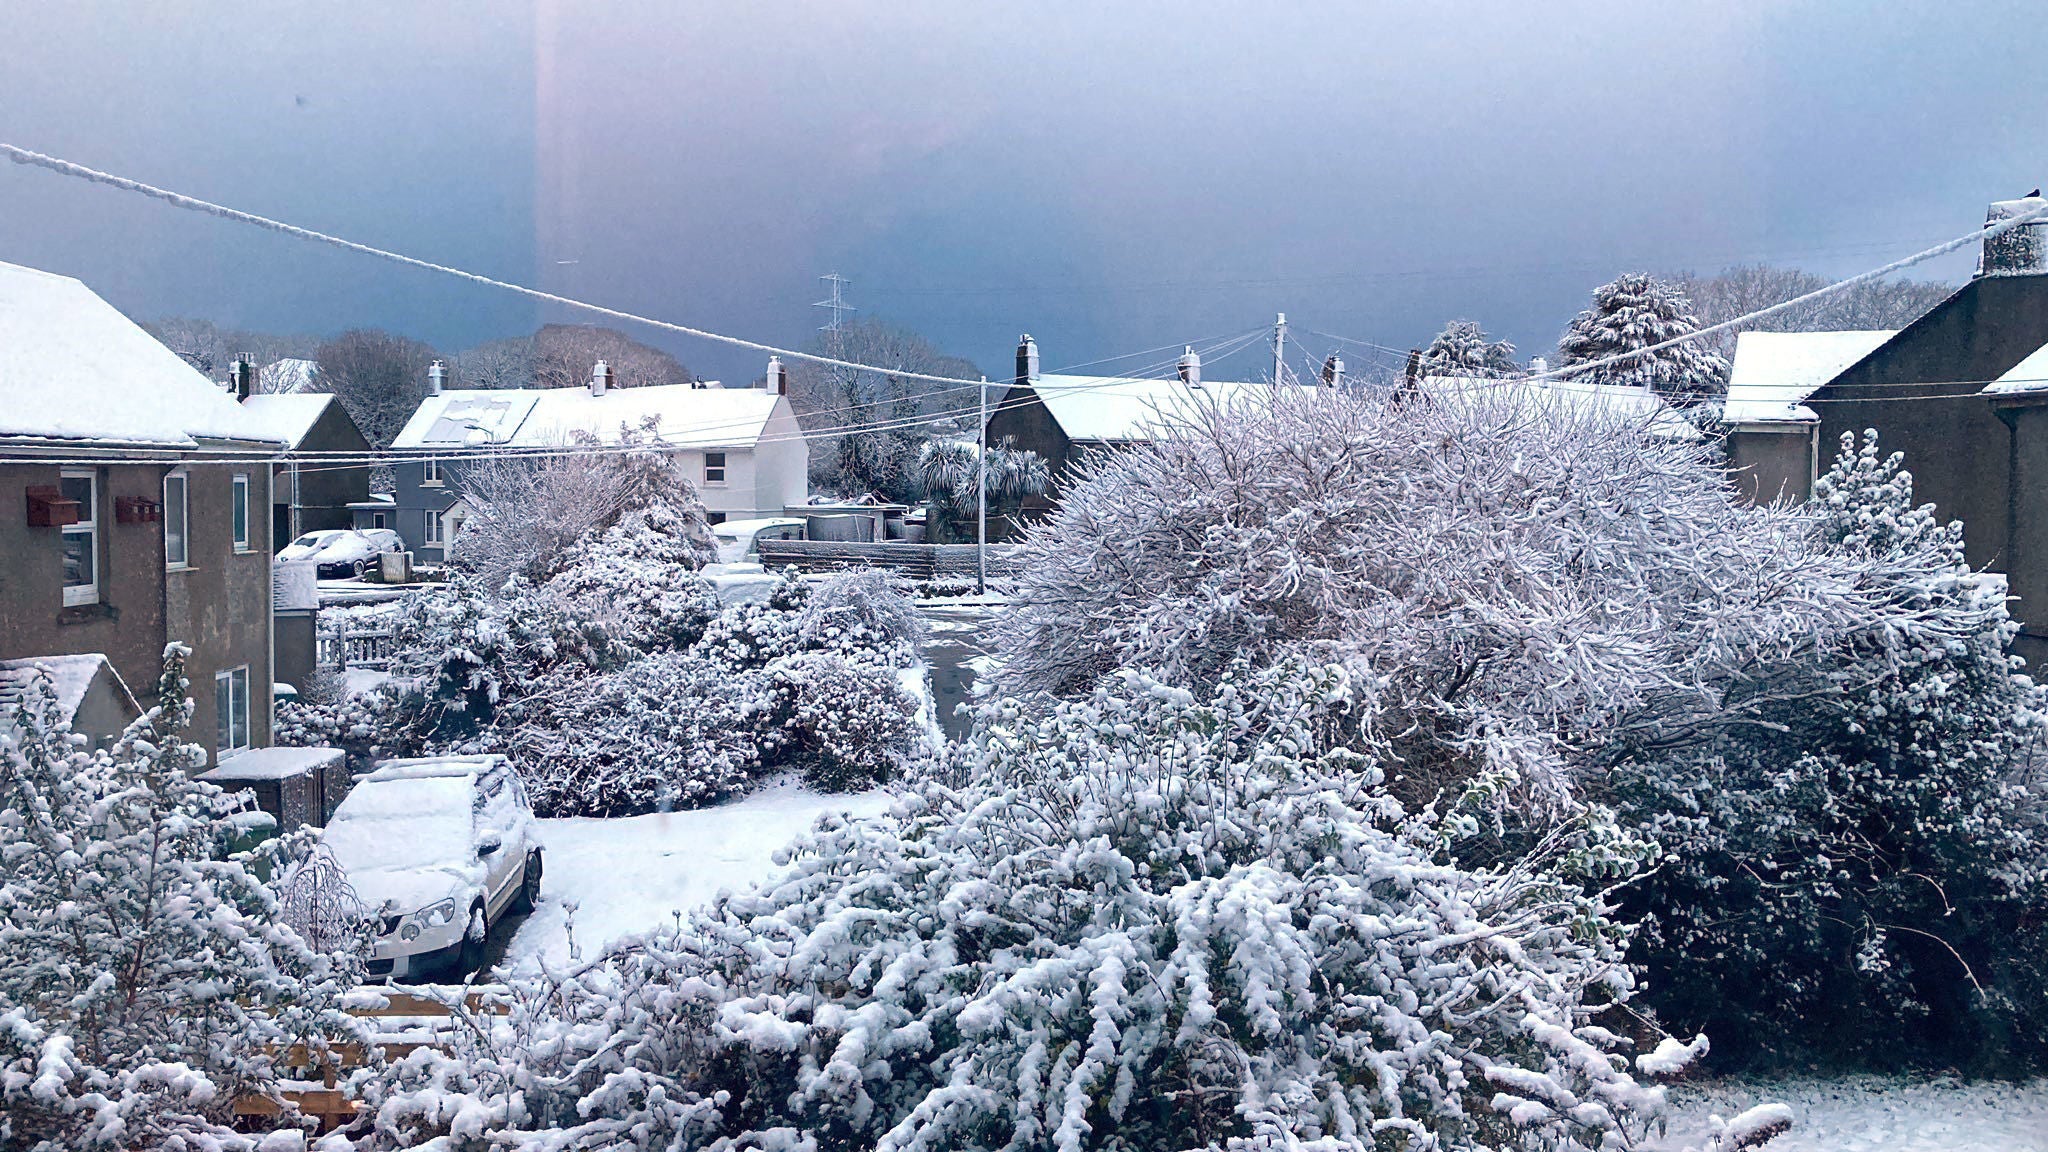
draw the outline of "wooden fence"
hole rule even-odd
[[[756,542],[761,563],[768,569],[792,567],[802,570],[834,570],[865,567],[889,568],[913,579],[975,576],[977,569],[975,544],[943,545],[896,542],[873,543],[787,540]],[[1021,551],[1015,545],[991,545],[987,547],[987,568],[990,576],[1013,573],[1021,564]]]
[[[324,632],[317,637],[317,660],[321,665],[342,668],[388,669],[395,653],[395,639],[390,629],[350,629],[338,633]]]

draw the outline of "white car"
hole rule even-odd
[[[807,521],[801,518],[763,518],[727,521],[713,526],[712,531],[718,547],[718,562],[730,564],[748,561],[757,555],[756,543],[761,540],[800,540],[804,538]]]
[[[313,561],[319,578],[359,577],[379,562],[378,556],[385,552],[404,552],[404,543],[399,534],[392,529],[373,528],[357,530],[324,530],[304,534],[279,551],[278,561]]]
[[[530,913],[540,893],[543,854],[523,784],[504,756],[441,757],[385,761],[357,780],[328,823],[322,838],[345,870],[358,899],[377,917],[377,933],[367,972],[372,978],[414,979],[446,973],[465,975],[482,967],[488,930],[503,916]]]

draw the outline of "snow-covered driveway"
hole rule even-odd
[[[1764,1152],[2048,1152],[2048,1081],[1967,1083],[1948,1079],[1925,1081],[1870,1076],[1790,1081],[1736,1081],[1699,1087],[1679,1086],[1672,1091],[1673,1113],[1668,1137],[1648,1143],[1646,1152],[1685,1149],[1705,1142],[1709,1114],[1732,1116],[1758,1103],[1783,1102],[1792,1108],[1796,1127],[1765,1146]]]
[[[609,941],[672,923],[674,914],[711,901],[722,889],[740,890],[775,873],[773,854],[827,811],[871,816],[886,809],[890,797],[886,790],[828,796],[782,781],[740,800],[708,809],[616,819],[565,819],[537,821],[545,848],[543,894],[535,912],[519,925],[503,960],[516,969],[534,966],[542,957],[554,966],[570,961],[567,905],[575,903],[573,935],[583,958],[593,958]]]

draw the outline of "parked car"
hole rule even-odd
[[[376,938],[366,974],[375,978],[465,975],[482,967],[489,929],[504,916],[530,913],[540,894],[543,856],[525,789],[511,763],[499,755],[386,760],[358,779],[329,821],[322,838],[344,868],[359,899],[377,917]]]
[[[317,576],[321,578],[359,577],[379,562],[379,554],[404,551],[403,539],[395,530],[381,528],[324,530],[304,534],[279,552],[277,559],[285,562],[310,560],[315,562]]]
[[[757,543],[761,540],[802,540],[805,536],[806,520],[799,518],[763,518],[727,521],[713,526],[712,531],[718,547],[718,561],[722,563],[739,563],[757,558]]]

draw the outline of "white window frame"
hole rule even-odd
[[[422,486],[442,487],[445,483],[440,463],[437,457],[429,456],[423,460],[423,473]]]
[[[430,545],[446,545],[445,512],[429,509],[424,511],[424,520],[423,543]]]
[[[704,457],[703,482],[707,485],[723,485],[727,484],[728,462],[729,457],[726,452],[707,452]],[[712,461],[715,456],[718,462],[715,466]]]
[[[218,742],[216,758],[251,747],[250,716],[250,682],[248,665],[216,672],[216,734]]]
[[[99,503],[98,476],[95,469],[61,469],[60,479],[83,479],[89,482],[89,497],[80,522],[60,528],[62,537],[83,536],[88,540],[87,552],[91,565],[91,581],[82,585],[64,585],[63,590],[63,603],[66,607],[96,604],[100,602],[99,585],[100,570],[99,537],[97,516]]]
[[[183,468],[170,471],[164,477],[162,526],[164,536],[166,570],[186,570],[190,565],[189,475]],[[173,555],[171,531],[174,513],[179,530],[177,537],[178,551]],[[171,493],[175,483],[177,495],[174,501]]]
[[[249,473],[234,473],[231,478],[231,527],[234,532],[233,548],[236,553],[246,553],[251,551],[251,540],[253,532],[250,499],[251,486]]]
[[[372,519],[371,528],[376,529],[383,529],[387,527],[385,512],[373,512],[371,518]]]

